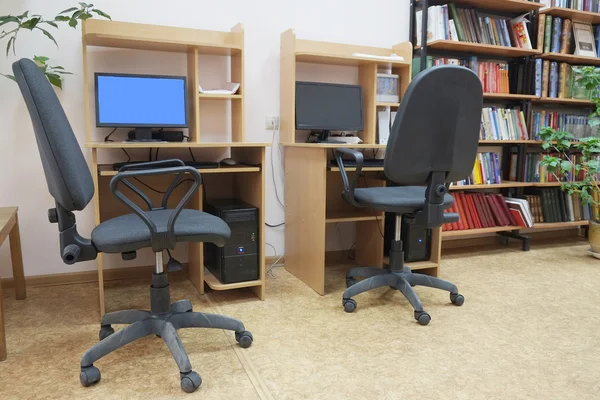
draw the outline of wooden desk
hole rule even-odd
[[[17,207],[4,207],[0,209],[0,246],[4,243],[5,239],[9,236],[12,265],[16,297],[17,300],[26,299],[26,291],[23,266],[18,222]],[[4,322],[3,309],[3,296],[1,284],[0,285],[0,361],[4,361],[7,356]]]

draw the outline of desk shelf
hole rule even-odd
[[[226,284],[222,283],[204,266],[204,280],[207,285],[213,290],[219,291],[236,289],[260,286],[263,286],[263,280],[256,280],[240,282]]]
[[[196,169],[202,174],[211,174],[234,173],[239,173],[260,172],[261,168],[258,166],[253,166],[237,165],[235,166],[220,166],[216,168],[212,168]],[[119,172],[113,169],[112,165],[98,165],[99,175],[103,177],[114,176]]]
[[[363,221],[374,221],[378,220],[381,221],[384,217],[383,213],[371,211],[372,212],[359,210],[357,211],[343,211],[327,212],[325,222],[329,224],[330,223],[356,222]]]

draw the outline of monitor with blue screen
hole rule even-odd
[[[187,128],[186,78],[177,76],[162,76],[95,73],[96,99],[96,119],[98,127],[128,127],[135,128],[137,139],[151,140],[151,128]]]

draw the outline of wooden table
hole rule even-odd
[[[17,207],[2,207],[0,210],[0,247],[8,236],[9,238],[15,290],[17,300],[26,299],[26,291],[23,266],[18,222]],[[4,326],[2,286],[0,283],[0,361],[4,361],[7,356],[5,330]]]

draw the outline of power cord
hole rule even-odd
[[[152,191],[157,193],[160,194],[166,194],[166,191],[162,191],[154,188],[149,185],[146,183],[135,177],[133,179],[138,182]],[[174,189],[175,189],[179,186],[185,182],[194,182],[194,180],[192,179],[184,179],[175,186]]]
[[[277,200],[281,206],[285,209],[285,206],[281,199],[279,195],[278,189],[275,176],[274,161],[273,162],[274,156],[274,151],[276,135],[277,134],[279,133],[279,123],[275,124],[275,122],[274,121],[272,125],[273,131],[272,143],[271,150],[271,161],[272,177],[275,193]]]
[[[274,225],[268,224],[270,223],[265,223],[266,226],[274,228],[279,227],[285,225],[285,222],[282,223]]]
[[[273,279],[277,279],[272,271],[273,268],[277,266],[282,266],[285,264],[278,265],[278,262],[283,258],[283,254],[282,254],[272,263],[266,271],[266,274],[270,274]],[[275,247],[269,243],[264,243],[269,246],[273,249],[275,257],[277,255],[277,251]]]
[[[114,128],[104,139],[105,142],[114,141],[109,139],[111,135],[115,133],[117,129],[118,128]]]

